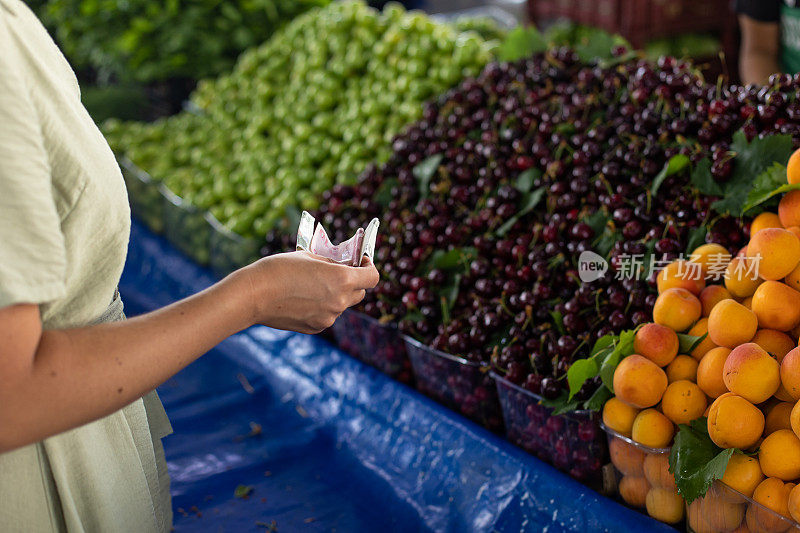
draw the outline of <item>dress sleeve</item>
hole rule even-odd
[[[780,0],[735,0],[735,10],[737,14],[745,15],[759,22],[776,23],[780,21]]]
[[[44,144],[41,126],[23,74],[21,53],[9,30],[10,16],[0,8],[0,308],[19,303],[44,303],[63,297],[65,293],[66,252],[64,239],[55,203],[50,166]]]

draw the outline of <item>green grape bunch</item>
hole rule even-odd
[[[258,237],[286,222],[289,211],[317,209],[322,193],[337,183],[353,183],[369,162],[382,163],[390,157],[392,138],[422,114],[422,103],[460,82],[464,77],[477,75],[493,55],[498,43],[432,20],[421,12],[407,11],[393,3],[378,11],[358,1],[342,1],[300,15],[261,46],[244,52],[232,72],[211,80],[202,80],[190,99],[199,112],[185,112],[150,124],[109,122],[104,129],[115,151],[125,155],[188,202],[207,210],[234,232],[250,237]]]

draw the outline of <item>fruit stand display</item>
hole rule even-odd
[[[742,87],[705,79],[691,63],[666,56],[654,61],[628,49],[620,38],[604,34],[569,47],[552,46],[534,30],[465,32],[391,5],[381,13],[356,2],[338,2],[299,16],[262,46],[242,54],[232,73],[200,84],[187,111],[152,124],[109,122],[104,128],[121,158],[135,213],[197,260],[224,274],[258,255],[292,249],[299,210],[310,210],[340,243],[375,216],[381,220],[375,259],[382,281],[355,310],[346,312],[333,327],[334,340],[348,352],[466,416],[585,483],[667,523],[686,523],[695,531],[771,530],[771,521],[794,528],[800,495],[791,485],[800,478],[800,353],[797,349],[800,319],[800,154],[800,78],[775,74],[766,87]],[[752,276],[753,256],[760,256],[758,275]]]

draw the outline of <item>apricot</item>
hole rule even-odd
[[[767,400],[777,391],[780,384],[780,366],[774,358],[758,345],[754,343],[745,343],[733,349],[726,359],[723,369],[723,379],[725,384],[730,391],[754,404],[758,404]]]
[[[742,299],[741,304],[744,306],[748,309],[752,310],[752,296]]]
[[[666,489],[653,487],[649,490],[646,497],[646,508],[649,515],[659,521],[670,524],[675,524],[681,521],[684,516],[685,504],[683,498],[674,491]]]
[[[778,214],[781,224],[785,227],[800,225],[800,190],[791,190],[785,194],[779,203]]]
[[[647,494],[650,488],[644,477],[624,476],[620,481],[618,487],[619,493],[623,500],[630,505],[636,507],[645,507]]]
[[[800,485],[797,485],[790,491],[788,503],[788,508],[790,515],[796,522],[800,522]]]
[[[779,363],[783,360],[784,356],[791,350],[796,347],[795,341],[788,335],[780,331],[769,329],[759,329],[751,341],[758,345],[770,354],[774,356]]]
[[[756,407],[745,399],[732,393],[725,393],[716,399],[711,405],[708,415],[708,430],[711,438],[720,448],[732,448],[747,449],[757,443],[763,432],[765,422],[763,413]]]
[[[756,315],[749,309],[733,300],[723,300],[713,308],[708,318],[708,329],[709,337],[716,345],[733,348],[752,339],[758,328],[758,321]]]
[[[619,438],[612,438],[609,442],[609,454],[613,465],[625,476],[640,477],[644,475],[643,466],[645,457],[645,453],[634,445]]]
[[[783,281],[792,289],[800,291],[800,264],[788,274],[786,276]]]
[[[734,298],[745,298],[753,295],[758,287],[764,281],[758,276],[757,265],[749,261],[748,257],[738,256],[732,259],[727,268],[724,277],[724,281],[725,287]]]
[[[677,259],[660,270],[657,276],[657,287],[659,295],[670,288],[683,288],[698,296],[705,286],[705,276],[701,264]]]
[[[721,301],[727,299],[733,299],[732,295],[723,285],[709,285],[701,291],[699,298],[701,302],[702,316],[707,318],[715,305]]]
[[[683,332],[693,325],[700,317],[702,310],[701,304],[697,297],[686,289],[678,288],[670,288],[661,293],[656,300],[653,312],[653,316],[654,322],[668,327],[678,332]]]
[[[626,437],[630,437],[634,419],[640,410],[625,403],[615,397],[611,397],[606,403],[603,408],[602,418],[605,426],[613,430]]]
[[[778,402],[766,410],[765,425],[764,435],[768,435],[778,430],[783,429],[791,430],[791,413],[795,403],[785,402]]]
[[[800,261],[800,239],[793,233],[787,230],[779,228],[767,228],[761,230],[751,237],[748,247],[748,255],[751,259],[760,257],[758,264],[758,275],[765,280],[780,280],[793,271]]]
[[[716,529],[711,527],[704,518],[703,512],[702,499],[697,499],[688,505],[687,517],[690,530],[695,533],[719,533]]]
[[[756,488],[751,499],[773,512],[788,518],[790,517],[788,506],[789,495],[793,487],[776,478],[766,477]],[[753,531],[772,531],[779,532],[784,531],[789,527],[789,523],[773,515],[757,505],[751,504],[747,512],[747,525]]]
[[[784,228],[788,231],[789,231],[793,233],[800,239],[800,226],[791,226]]]
[[[793,400],[800,400],[800,348],[796,347],[791,350],[786,354],[781,362],[780,369],[780,376],[783,387]]]
[[[782,402],[793,402],[794,398],[790,395],[782,383],[779,387],[774,396],[774,398]]]
[[[613,388],[617,398],[634,407],[642,409],[656,405],[661,399],[668,384],[666,375],[662,369],[650,360],[638,354],[633,354],[622,360],[615,370],[613,378]]]
[[[779,217],[776,213],[764,212],[756,216],[751,223],[750,228],[750,236],[754,235],[763,229],[772,228],[783,228]]]
[[[669,470],[669,454],[665,453],[648,453],[645,457],[643,465],[644,475],[651,486],[676,491],[677,487],[674,476]]]
[[[688,332],[689,335],[700,337],[706,336],[693,349],[690,354],[694,358],[699,361],[710,350],[718,346],[710,339],[711,338],[707,335],[708,331],[708,318],[700,318]]]
[[[764,478],[758,461],[756,458],[740,453],[734,453],[730,458],[721,481],[731,488],[743,494],[748,497],[752,497],[753,492],[758,485]]]
[[[687,380],[696,382],[697,377],[698,361],[691,356],[683,355],[679,355],[666,367],[665,371],[668,379],[668,383],[672,383],[679,380]]]
[[[715,243],[709,243],[697,247],[691,254],[689,260],[693,263],[699,264],[703,275],[704,279],[711,277],[720,276],[724,273],[724,269],[730,261],[732,257],[729,251],[722,245]]]
[[[732,350],[724,347],[719,347],[711,350],[705,355],[698,365],[697,374],[697,384],[703,391],[707,395],[712,398],[716,398],[728,392],[728,388],[725,384],[723,376],[725,362]]]
[[[792,430],[799,439],[800,437],[800,402],[797,402],[790,413],[790,425]]]
[[[706,396],[698,385],[686,380],[681,380],[668,385],[668,386],[662,398],[661,409],[665,416],[675,424],[688,424],[693,420],[702,416],[706,408],[707,404]]]
[[[758,319],[758,323],[761,328],[773,329],[781,331],[789,331],[800,323],[800,293],[783,283],[775,281],[765,281],[756,290],[753,296],[752,309]]]
[[[760,446],[758,456],[762,471],[766,476],[776,478],[785,481],[789,481],[800,477],[800,439],[789,429],[780,429],[766,436]]]
[[[741,503],[729,501],[725,497],[719,490],[712,488],[700,501],[700,511],[706,524],[714,531],[730,531],[738,527],[744,519],[746,506]]]
[[[800,183],[800,150],[795,150],[788,160],[787,167],[787,184],[795,184]]]
[[[674,330],[659,324],[651,323],[643,326],[637,331],[634,340],[633,348],[634,352],[648,358],[660,367],[666,366],[677,356],[679,347],[679,340],[677,335]]]
[[[652,408],[641,411],[634,420],[632,431],[632,439],[637,442],[645,446],[652,448],[664,448],[668,446],[672,440],[674,433],[674,427],[672,422],[663,414],[657,410]]]

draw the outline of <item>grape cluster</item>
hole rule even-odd
[[[560,395],[567,383],[562,378],[574,359],[585,356],[597,337],[648,321],[655,299],[653,278],[614,279],[624,254],[653,254],[658,260],[669,260],[684,252],[694,231],[703,224],[709,228],[707,239],[736,251],[747,241],[742,220],[716,216],[709,209],[714,198],[701,196],[690,184],[687,171],[667,177],[653,194],[653,181],[673,155],[684,154],[694,163],[710,156],[712,177],[721,182],[730,178],[732,167],[730,145],[733,133],[742,127],[749,138],[772,132],[790,133],[800,142],[800,102],[795,99],[800,80],[778,75],[766,88],[709,85],[688,63],[664,57],[655,64],[639,58],[605,66],[581,63],[570,49],[560,48],[513,63],[490,63],[482,73],[424,106],[423,118],[393,140],[393,153],[384,165],[367,168],[355,186],[337,186],[325,193],[318,215],[340,241],[374,215],[384,220],[376,260],[382,271],[382,281],[363,303],[365,313],[397,320],[402,331],[438,349],[476,361],[492,361],[508,379],[550,399]],[[612,274],[590,283],[581,283],[576,264],[580,252],[605,247]],[[461,251],[458,267],[438,268],[434,260],[438,249]],[[419,166],[438,154],[441,158],[429,181],[418,179]],[[536,190],[543,196],[534,209],[524,209]],[[587,398],[597,385],[589,382],[577,397]]]
[[[191,98],[197,109],[149,124],[107,124],[105,131],[111,145],[191,204],[210,211],[221,222],[240,235],[260,237],[287,218],[287,210],[317,208],[321,193],[337,182],[352,183],[369,161],[384,161],[391,155],[390,140],[402,127],[421,115],[421,102],[458,83],[465,75],[475,75],[491,58],[496,41],[486,41],[473,32],[459,32],[449,25],[435,22],[420,12],[406,12],[396,3],[379,12],[358,1],[338,2],[300,15],[261,46],[242,53],[233,71],[214,80],[201,81]]]

